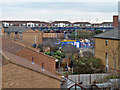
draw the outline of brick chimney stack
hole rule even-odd
[[[118,25],[118,15],[114,15],[113,18],[113,27],[117,27]]]

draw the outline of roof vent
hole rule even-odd
[[[32,57],[32,64],[34,64],[34,57]]]

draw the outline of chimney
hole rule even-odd
[[[44,63],[42,63],[42,71],[46,71],[44,69]]]
[[[32,64],[34,64],[34,57],[32,57]]]
[[[114,15],[113,18],[113,27],[117,27],[118,25],[118,15]]]

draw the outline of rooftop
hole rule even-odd
[[[120,35],[119,31],[120,29],[118,28],[116,28],[110,31],[108,31],[104,33],[94,36],[94,38],[98,38],[111,39],[115,39],[120,40]]]
[[[28,30],[32,28],[24,26],[22,26],[18,27],[20,26],[11,26],[7,28],[4,28],[4,31],[7,32],[23,32]]]

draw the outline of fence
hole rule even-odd
[[[84,85],[88,85],[93,83],[94,82],[103,82],[104,81],[104,77],[110,75],[108,74],[82,74],[78,75],[68,75],[68,78],[79,84],[80,83]]]

